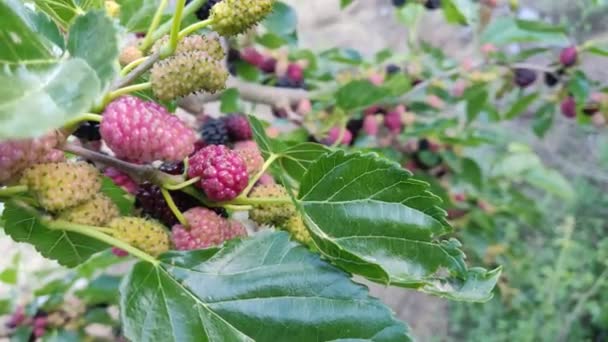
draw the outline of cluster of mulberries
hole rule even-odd
[[[178,45],[175,54],[154,64],[151,70],[150,79],[155,96],[162,100],[171,100],[201,91],[213,93],[225,89],[228,73],[222,63],[224,52],[219,40],[215,37],[201,36],[191,36],[182,40]],[[169,39],[165,38],[158,41],[153,50],[160,50]]]
[[[29,191],[37,201],[41,207],[51,213],[55,214],[55,218],[78,224],[94,226],[102,226],[119,215],[118,208],[110,199],[100,192],[101,188],[101,175],[95,167],[85,162],[61,162],[53,163],[37,164],[25,170],[19,182],[27,186]]]
[[[53,132],[42,137],[32,139],[10,140],[0,142],[0,185],[5,184],[10,184],[17,180],[25,169],[36,164],[48,162],[58,162],[64,160],[64,156],[62,152],[54,148],[63,140],[58,133]]]
[[[357,138],[373,137],[378,140],[381,144],[386,145],[390,143],[394,138],[402,132],[404,128],[413,124],[416,118],[414,114],[407,111],[406,107],[402,105],[392,107],[371,106],[363,111],[362,118],[356,118],[349,120],[345,126],[335,126],[330,128],[325,135],[321,142],[326,145],[342,145],[347,146],[353,144]]]
[[[235,51],[234,57],[228,60],[229,64],[233,64],[239,61],[243,61],[257,68],[266,76],[262,83],[284,88],[306,88],[304,72],[309,62],[305,59],[299,60],[290,60],[288,55],[281,51],[263,51],[250,46],[239,51]]]

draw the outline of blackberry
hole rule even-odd
[[[288,112],[285,108],[276,106],[273,106],[272,109],[272,114],[277,118],[287,118],[288,116]]]
[[[84,142],[93,141],[97,141],[101,140],[100,127],[100,122],[94,121],[87,121],[83,123],[78,127],[78,129],[72,134]]]
[[[276,87],[285,88],[292,88],[296,89],[300,88],[304,88],[304,83],[303,79],[298,80],[290,78],[286,76],[281,76],[283,77],[279,77],[275,85]]]
[[[529,69],[522,68],[518,68],[514,70],[515,76],[514,80],[516,85],[521,88],[525,88],[531,85],[536,81],[537,77],[536,71]]]
[[[143,214],[147,216],[158,220],[168,226],[172,226],[178,223],[178,221],[169,207],[164,198],[159,187],[151,183],[148,182],[141,184],[136,196],[136,207],[140,208]],[[178,209],[183,212],[198,205],[197,200],[181,192],[178,191],[170,193]]]
[[[588,116],[592,116],[596,114],[600,109],[600,105],[597,103],[593,103],[593,102],[585,105],[582,112]]]
[[[560,79],[558,75],[554,73],[549,72],[545,72],[544,76],[544,80],[545,84],[549,87],[553,87],[559,83]]]
[[[202,138],[205,143],[209,145],[226,145],[229,141],[229,137],[227,128],[223,120],[219,119],[209,119],[201,126],[201,132]]]
[[[387,65],[385,70],[387,75],[393,75],[399,73],[401,70],[402,69],[398,66],[394,64],[391,64]]]
[[[421,151],[428,150],[430,146],[430,142],[426,138],[422,138],[418,143],[418,149]]]
[[[161,165],[160,164],[159,170],[168,174],[175,175],[179,175],[183,174],[184,170],[184,163],[182,162],[176,163],[172,163],[166,162]]]
[[[204,5],[199,8],[196,12],[196,15],[199,20],[207,20],[210,15],[211,9],[218,3],[222,1],[223,0],[207,0]],[[189,4],[192,0],[187,0],[185,4]]]
[[[350,132],[353,136],[357,136],[359,132],[363,127],[363,119],[350,119],[347,123],[346,127]]]
[[[430,10],[434,10],[440,8],[441,6],[441,0],[427,0],[425,4],[425,7]]]

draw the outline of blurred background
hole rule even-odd
[[[457,225],[458,235],[475,263],[481,262],[486,266],[503,265],[504,271],[497,293],[490,302],[483,304],[460,303],[429,297],[413,291],[369,285],[373,293],[389,304],[400,318],[407,322],[420,341],[583,341],[607,341],[608,337],[608,137],[605,130],[592,129],[558,117],[541,140],[530,127],[534,124],[531,114],[506,122],[479,122],[480,128],[497,132],[505,142],[506,150],[512,153],[497,161],[497,149],[469,149],[468,154],[484,171],[502,167],[510,169],[541,167],[560,173],[559,181],[546,184],[546,174],[534,181],[515,176],[511,178],[493,177],[497,187],[512,187],[527,196],[518,200],[515,194],[508,202],[509,208],[501,208],[499,198],[494,203],[496,212],[492,216],[475,215]],[[355,49],[367,58],[386,48],[407,54],[407,38],[412,32],[399,20],[391,0],[356,0],[342,11],[337,0],[286,0],[297,10],[299,46],[317,51],[335,47]],[[47,301],[66,279],[81,279],[82,287],[90,282],[85,265],[76,275],[39,256],[32,247],[12,242],[7,236],[0,235],[0,313],[6,312],[18,301],[24,302],[36,295]],[[569,25],[577,40],[608,39],[608,3],[600,0],[531,1],[521,0],[518,14],[521,18],[538,19]],[[417,38],[439,49],[454,60],[462,61],[472,56],[477,48],[472,30],[447,24],[439,11],[425,13],[416,32]],[[602,83],[608,75],[608,59],[588,57],[582,61],[584,72]],[[115,290],[118,279],[109,274],[96,282],[93,292],[85,294],[101,302]],[[111,265],[117,262],[108,255],[92,262]],[[50,279],[60,279],[51,286],[40,289],[41,282],[47,283]],[[517,52],[520,46],[513,44],[507,48]],[[541,64],[551,62],[536,58],[532,60]],[[503,10],[499,7],[494,15],[499,16]]]

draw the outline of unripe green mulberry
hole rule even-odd
[[[84,225],[99,226],[104,226],[114,218],[119,216],[119,209],[108,197],[102,194],[96,194],[92,199],[72,208],[69,208],[59,213],[57,219]]]
[[[257,206],[252,210],[250,212],[250,218],[259,224],[264,224],[280,226],[284,224],[290,217],[295,215],[296,211],[295,206],[291,203],[286,203],[284,204],[266,204]],[[248,197],[255,198],[288,198],[289,196],[286,190],[283,186],[276,184],[270,185],[261,185],[254,188]]]
[[[169,236],[163,225],[157,221],[136,217],[119,217],[112,220],[108,225],[113,231],[113,236],[151,255],[156,256],[170,249],[170,241]]]
[[[218,37],[214,37],[206,35],[193,35],[191,36],[187,36],[178,43],[175,53],[176,55],[189,52],[200,51],[207,53],[208,56],[216,60],[221,61],[225,57],[225,53],[219,40]],[[169,36],[164,36],[163,38],[159,39],[151,49],[151,53],[155,53],[168,43],[169,39]]]
[[[28,186],[42,207],[49,211],[54,212],[60,211],[81,204],[92,198],[101,189],[101,179],[98,170],[93,166],[84,162],[68,163],[70,162],[64,162],[60,163],[51,163],[35,165],[25,171],[20,181],[21,184]]]
[[[152,67],[150,80],[152,84],[152,88],[156,97],[162,100],[171,100],[191,94],[200,91],[204,91],[212,93],[225,89],[228,73],[219,60],[215,60],[206,53],[201,51],[193,51],[179,54],[158,62]]]
[[[267,15],[272,11],[274,0],[224,0],[213,6],[210,17],[212,24],[214,30],[224,36],[233,36],[244,32],[258,23]]]
[[[287,220],[284,225],[285,230],[291,233],[291,234],[295,239],[304,244],[309,244],[312,240],[311,236],[302,219],[299,215],[294,215]]]

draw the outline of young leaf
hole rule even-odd
[[[525,110],[529,108],[534,101],[541,95],[537,92],[533,93],[525,96],[518,99],[509,110],[505,115],[505,119],[513,119],[517,117],[522,114]]]
[[[84,262],[92,255],[108,247],[107,245],[95,239],[71,232],[60,230],[52,230],[47,228],[38,217],[34,215],[29,211],[14,203],[7,202],[2,217],[5,222],[4,229],[7,235],[17,242],[26,242],[34,246],[44,257],[55,260],[65,267],[74,267]]]
[[[146,32],[160,3],[160,0],[118,0],[117,2],[120,6],[120,23],[130,32]]]
[[[170,252],[161,257],[159,266],[141,262],[136,265],[121,285],[121,313],[126,338],[136,341],[308,341],[313,340],[324,341],[343,339],[362,341],[410,341],[406,326],[395,319],[389,309],[368,294],[366,288],[351,281],[347,274],[328,264],[302,246],[290,241],[287,233],[264,231],[249,239],[229,242],[225,247],[186,252]]]
[[[99,9],[103,8],[104,2],[100,0],[34,0],[36,6],[56,21],[63,29],[67,30],[77,16],[81,15],[92,9]]]
[[[131,195],[124,190],[120,187],[115,184],[111,179],[107,177],[102,177],[102,187],[101,191],[114,202],[117,206],[121,214],[127,216],[132,213],[134,206],[134,201]]]
[[[12,69],[6,68],[0,71],[0,84],[11,85],[0,89],[0,139],[13,138],[21,138],[41,135],[52,129],[60,127],[66,122],[86,111],[91,107],[100,93],[100,83],[93,69],[82,59],[74,58],[43,66],[43,67],[29,68],[25,66],[19,66]]]
[[[318,159],[321,156],[329,152],[329,149],[325,146],[320,144],[307,142],[298,144],[281,151],[277,163],[281,168],[290,178],[299,182],[312,163]]]
[[[87,62],[91,68],[95,70],[100,81],[103,90],[116,75],[118,71],[118,62],[117,62],[119,51],[118,47],[117,32],[112,21],[101,11],[92,11],[83,16],[78,17],[74,22],[70,30],[68,44],[68,49],[72,57],[80,57]]]
[[[354,80],[339,88],[335,95],[336,101],[336,105],[346,111],[350,111],[368,106],[375,103],[389,95],[384,88],[373,85],[370,81],[364,80]]]
[[[267,159],[272,155],[276,155],[277,159],[276,164],[279,172],[283,172],[296,182],[300,182],[304,174],[313,162],[323,155],[331,151],[326,146],[314,143],[302,143],[292,146],[288,146],[283,142],[271,139],[266,135],[265,130],[261,122],[253,116],[249,116],[250,125],[251,125],[254,137],[265,159]]]
[[[400,286],[418,288],[424,291],[458,300],[485,301],[492,297],[490,291],[496,283],[499,272],[478,274],[467,269],[459,244],[456,240],[438,241],[439,237],[451,230],[445,218],[445,212],[438,206],[440,199],[428,191],[428,184],[411,178],[411,174],[397,164],[370,154],[356,154],[346,155],[342,150],[323,156],[310,166],[301,183],[298,199],[316,246],[335,264],[350,272],[362,275],[373,281]]]
[[[15,64],[25,60],[29,61],[44,62],[54,62],[54,57],[52,51],[52,45],[42,36],[38,34],[34,30],[34,26],[27,24],[30,19],[29,10],[24,7],[21,1],[9,0],[0,2],[0,32],[0,64]]]

